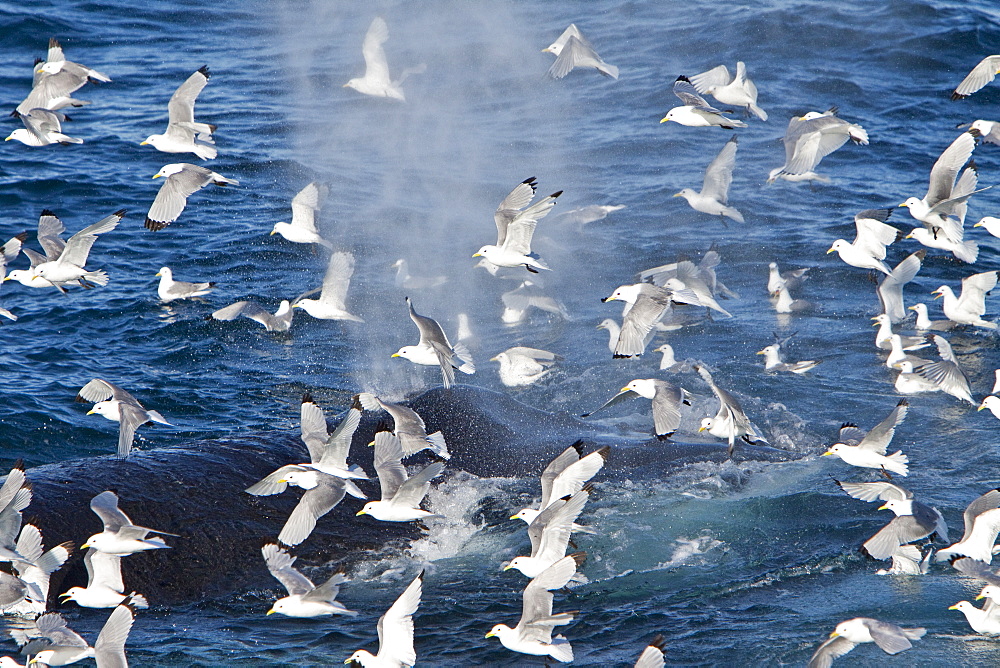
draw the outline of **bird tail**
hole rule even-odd
[[[149,420],[160,423],[165,425],[172,426],[169,422],[165,420],[161,414],[154,410],[149,410],[151,411],[147,411]]]
[[[902,476],[908,476],[908,457],[900,451],[898,451],[886,457],[891,462],[885,466],[886,469]]]
[[[953,252],[955,257],[960,260],[967,263],[973,263],[977,260],[979,249],[978,245],[975,241],[969,240],[957,245]]]
[[[130,604],[133,607],[139,609],[146,609],[149,607],[147,599],[143,595],[139,594],[133,592],[131,595]]]
[[[607,76],[617,80],[619,77],[619,68],[615,66],[604,63],[597,68],[600,73]]]
[[[722,214],[739,223],[743,223],[744,219],[743,215],[734,207],[726,207],[722,210]]]
[[[567,663],[572,662],[574,658],[572,647],[567,639],[563,636],[559,635],[554,638],[549,649],[549,655],[554,659],[560,662]]]
[[[762,109],[754,103],[748,104],[748,109],[762,121],[767,121],[768,117],[767,113]]]
[[[204,143],[196,143],[194,151],[197,156],[202,159],[205,160],[213,159],[217,157],[217,149],[212,145]]]
[[[725,118],[725,125],[720,126],[727,129],[739,128],[743,128],[748,127],[746,123],[737,119]]]
[[[454,353],[463,363],[457,367],[459,371],[469,375],[474,374],[476,369],[470,352],[467,347],[462,343],[456,343],[453,347]]]
[[[86,280],[100,286],[105,286],[109,283],[109,278],[103,270],[87,271],[83,276]]]

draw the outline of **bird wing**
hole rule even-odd
[[[187,78],[184,83],[179,86],[172,95],[168,103],[168,122],[171,127],[181,123],[190,124],[194,122],[194,106],[196,99],[207,83],[210,76],[207,66],[205,65]]]
[[[806,667],[809,668],[831,668],[833,660],[850,652],[857,644],[842,636],[837,636],[828,639],[820,645],[814,653]]]
[[[321,199],[325,198],[328,192],[328,187],[317,182],[311,182],[295,195],[291,201],[292,215],[292,225],[306,230],[310,232],[318,234],[315,222],[315,212],[319,210]]]
[[[924,364],[914,368],[914,372],[939,387],[943,391],[954,396],[958,393],[971,395],[971,389],[968,379],[963,371],[956,362],[942,360],[935,362]]]
[[[321,602],[331,602],[335,600],[341,588],[338,586],[348,581],[345,575],[338,571],[325,582],[317,587],[307,594],[303,596],[303,600],[311,600]]]
[[[956,88],[952,94],[951,99],[956,100],[966,97],[976,92],[989,83],[993,81],[1000,68],[1000,56],[996,55],[991,55],[980,61],[960,83]]]
[[[125,458],[131,450],[137,428],[148,421],[149,413],[137,403],[131,403],[120,401],[118,406],[119,412],[119,426],[118,457]]]
[[[546,562],[553,563],[565,556],[566,551],[574,523],[581,513],[590,496],[586,490],[580,490],[554,512],[545,525],[537,549],[537,553],[531,556]]]
[[[684,398],[683,390],[665,381],[658,381],[654,384],[656,388],[652,403],[652,410],[656,435],[672,435],[680,425],[681,417],[680,407]]]
[[[737,148],[737,137],[733,136],[708,166],[705,172],[701,195],[711,197],[725,205],[728,200],[728,193],[732,180],[732,174],[735,164]]]
[[[441,461],[429,465],[402,483],[391,498],[392,503],[406,507],[417,508],[429,489],[430,481],[444,470],[444,465]]]
[[[903,488],[888,482],[879,482],[857,483],[836,481],[842,490],[853,498],[869,502],[877,500],[887,501],[894,500],[904,500],[913,498],[912,493]]]
[[[610,452],[610,446],[604,446],[566,467],[553,481],[551,491],[551,499],[556,499],[575,494],[580,491],[589,480],[601,470]]]
[[[614,354],[617,357],[628,357],[641,355],[644,351],[654,326],[671,307],[671,295],[666,291],[659,288],[658,292],[648,291],[640,294],[632,307],[624,317],[623,322]]]
[[[721,113],[716,108],[711,107],[687,78],[681,75],[673,84],[673,92],[682,102],[686,106],[690,106],[712,113]]]
[[[855,217],[855,223],[857,231],[857,235],[853,245],[857,248],[865,251],[879,260],[884,260],[886,255],[886,247],[899,238],[901,234],[898,229],[882,222],[888,217],[884,210],[867,210],[858,213]]]
[[[262,546],[261,551],[269,571],[285,588],[289,595],[303,595],[315,589],[313,583],[305,576],[293,567],[296,557],[291,556],[287,551],[275,544],[270,543]]]
[[[552,490],[554,482],[559,475],[570,466],[579,461],[582,455],[582,440],[578,440],[568,447],[550,462],[543,471],[540,477],[542,495],[539,509],[543,509],[560,496],[553,497]]]
[[[198,165],[186,164],[181,170],[167,177],[158,192],[147,214],[147,220],[155,223],[168,224],[176,220],[185,208],[187,199],[190,195],[206,186],[212,179],[212,171]]]
[[[504,250],[522,255],[531,255],[531,241],[537,223],[536,219],[528,218],[522,215],[517,217],[508,225],[506,237],[503,246]]]
[[[985,512],[995,509],[1000,508],[1000,489],[993,489],[982,495],[969,504],[963,514],[964,524],[964,534],[962,540],[963,542],[968,539],[973,530],[976,517]]]
[[[864,550],[875,559],[889,559],[899,546],[924,538],[934,532],[935,524],[925,525],[914,515],[902,515],[894,518],[884,527],[867,541],[863,545]]]
[[[46,638],[54,645],[77,647],[88,647],[88,643],[79,635],[75,632],[69,629],[64,618],[58,613],[48,613],[38,617],[35,621],[35,625],[37,630],[41,636]]]
[[[922,266],[922,262],[926,255],[926,249],[922,249],[904,258],[888,275],[882,279],[877,288],[877,293],[884,312],[889,317],[891,322],[898,322],[905,319],[906,313],[902,292],[902,287],[913,279]]]
[[[339,424],[326,441],[318,464],[344,469],[347,469],[347,459],[354,434],[360,424],[361,410],[356,406],[352,406],[347,415]]]
[[[308,450],[311,463],[317,464],[323,456],[326,444],[329,436],[325,417],[322,410],[313,400],[311,394],[307,393],[303,396],[300,411],[300,424],[301,438]]]
[[[124,592],[124,586],[121,573],[120,556],[102,552],[90,547],[85,555],[84,559],[88,574],[88,587],[99,586],[107,587],[120,593]]]
[[[374,81],[384,82],[386,84],[390,84],[390,78],[388,66],[384,50],[382,46],[388,39],[388,28],[386,22],[380,17],[376,17],[372,22],[366,34],[362,47],[362,52],[366,65],[365,78]]]
[[[700,365],[696,367],[699,374],[709,385],[713,392],[720,401],[720,408],[716,418],[731,419],[734,427],[741,427],[745,429],[750,429],[751,425],[749,420],[738,401],[729,393],[717,385],[708,370]]]
[[[27,129],[38,138],[45,140],[48,133],[53,132],[58,133],[62,131],[61,125],[61,121],[66,119],[65,115],[59,112],[41,108],[30,109],[27,113],[20,114],[21,119]]]
[[[413,624],[412,617],[419,606],[422,592],[423,573],[421,572],[379,619],[377,626],[379,641],[378,657],[384,659],[389,665],[412,666],[417,661],[413,646]]]
[[[82,401],[86,401],[94,403],[105,401],[111,398],[124,395],[130,399],[135,400],[127,392],[115,385],[101,379],[93,379],[83,386],[78,393],[77,398]]]
[[[285,479],[288,474],[294,471],[304,471],[303,467],[296,465],[285,465],[264,477],[263,479],[246,489],[245,492],[256,496],[268,496],[284,492],[288,486],[288,482],[278,482]]]
[[[76,233],[69,238],[59,258],[60,262],[66,263],[82,267],[86,264],[89,253],[98,235],[113,230],[119,223],[126,213],[126,209],[121,209]]]
[[[638,396],[638,394],[631,390],[622,390],[615,395],[600,407],[588,413],[582,415],[582,417],[588,417],[608,407],[620,403],[625,400]]]
[[[411,319],[418,328],[420,334],[419,345],[424,345],[433,347],[433,343],[436,342],[444,345],[450,350],[451,346],[443,329],[438,322],[431,318],[417,314],[414,309],[410,299],[406,296],[406,301]]]
[[[305,492],[278,535],[278,539],[281,543],[289,545],[297,545],[304,541],[311,533],[315,527],[317,520],[332,510],[344,497],[346,493],[345,479],[317,472],[317,486]]]
[[[103,522],[105,531],[116,532],[125,526],[131,526],[133,522],[118,507],[118,497],[113,491],[104,491],[97,495],[91,500],[90,508]]]
[[[567,497],[557,498],[550,503],[542,507],[543,508],[529,524],[527,531],[530,542],[531,548],[530,556],[534,557],[537,556],[543,533],[545,528],[554,515],[562,508],[569,499],[568,495]]]
[[[968,576],[977,578],[995,586],[1000,586],[1000,575],[983,562],[969,557],[962,557],[955,560],[952,564],[955,569]]]
[[[323,281],[320,301],[340,309],[346,311],[346,297],[349,285],[354,272],[355,260],[353,254],[341,250],[331,255]]]
[[[708,88],[712,86],[725,86],[732,82],[733,79],[728,69],[725,65],[720,65],[707,71],[690,77],[690,82],[694,86],[698,93],[706,93]]]
[[[908,409],[908,403],[907,399],[901,399],[885,419],[869,431],[859,444],[859,447],[884,455],[888,446],[894,436],[895,428],[905,419]]]
[[[933,207],[939,203],[951,198],[955,182],[959,172],[969,160],[975,147],[976,141],[974,136],[968,132],[964,132],[957,137],[942,153],[932,167],[930,173],[928,190],[924,200],[928,206]]]
[[[866,619],[865,623],[876,645],[888,654],[892,655],[913,647],[903,629],[894,624],[873,619]],[[910,629],[911,632],[918,629]]]
[[[513,219],[517,217],[518,213],[528,205],[535,194],[537,185],[535,177],[530,177],[519,184],[507,195],[497,208],[494,217],[498,232],[496,246],[502,246],[506,237],[507,226]]]
[[[958,301],[958,307],[963,310],[982,315],[986,311],[985,300],[985,294],[990,291],[997,285],[998,271],[989,271],[972,275],[962,279],[962,289]]]
[[[548,75],[556,79],[560,79],[564,77],[576,66],[580,64],[587,64],[601,61],[600,57],[590,44],[585,40],[574,35],[567,40],[555,61],[548,71]]]
[[[60,235],[65,232],[65,227],[61,220],[51,211],[45,208],[40,215],[38,225],[37,238],[45,253],[48,260],[56,260],[62,252],[65,244]]]
[[[105,623],[94,644],[94,660],[103,668],[127,668],[128,664],[125,656],[124,647],[131,629],[134,622],[134,611],[127,603],[116,606]]]
[[[643,651],[635,664],[634,668],[663,668],[665,664],[664,658],[665,640],[663,636],[658,634]]]
[[[398,438],[390,432],[377,432],[374,439],[374,465],[379,479],[381,490],[381,501],[388,501],[393,499],[401,485],[407,480],[405,467],[400,463],[403,456],[402,446]]]

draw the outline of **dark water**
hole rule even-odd
[[[855,549],[889,518],[837,491],[828,475],[864,477],[819,454],[845,419],[871,427],[896,403],[891,376],[872,346],[873,283],[825,251],[836,237],[853,238],[853,213],[923,195],[930,166],[964,121],[996,118],[1000,87],[992,84],[962,103],[947,100],[957,82],[1000,42],[1000,12],[986,2],[764,2],[748,7],[716,3],[354,3],[44,2],[0,4],[2,100],[12,109],[29,91],[31,63],[54,35],[71,58],[109,74],[113,82],[77,92],[94,104],[74,112],[68,131],[84,145],[31,149],[10,141],[0,157],[0,205],[4,237],[33,228],[41,208],[53,209],[73,232],[124,206],[131,211],[120,227],[97,241],[89,263],[112,276],[107,288],[61,295],[5,283],[2,303],[21,318],[2,325],[5,400],[0,407],[0,435],[8,457],[38,464],[113,450],[116,430],[71,399],[94,376],[116,381],[177,425],[145,427],[137,443],[141,448],[296,426],[298,398],[308,388],[332,414],[361,388],[400,397],[438,383],[435,373],[388,356],[416,338],[389,264],[404,256],[422,273],[449,273],[447,288],[410,294],[420,310],[455,328],[460,311],[472,319],[479,372],[461,380],[500,390],[492,355],[514,344],[547,348],[566,358],[546,382],[515,394],[523,401],[574,414],[594,408],[632,378],[656,376],[658,355],[612,362],[597,322],[619,311],[598,301],[643,269],[716,247],[724,259],[718,277],[742,297],[724,304],[735,315],[669,335],[679,357],[702,359],[736,394],[772,443],[806,456],[790,464],[700,464],[659,480],[607,472],[584,516],[602,535],[582,540],[590,583],[557,600],[557,609],[580,609],[579,620],[565,631],[581,665],[629,665],[652,634],[665,633],[669,664],[802,664],[838,621],[868,615],[929,630],[896,664],[996,664],[1000,651],[991,640],[976,639],[951,605],[977,589],[942,566],[921,578],[883,578]],[[524,660],[482,636],[496,622],[516,623],[523,580],[498,566],[527,547],[520,529],[492,519],[527,502],[533,482],[458,477],[432,492],[431,506],[449,517],[406,554],[363,560],[340,596],[357,619],[264,619],[278,588],[140,614],[128,643],[133,665],[328,665],[375,643],[374,624],[419,566],[431,562],[417,619],[417,660],[424,665],[524,665]],[[500,325],[500,294],[513,286],[472,268],[471,254],[493,236],[492,210],[515,182],[537,175],[541,191],[565,190],[555,212],[597,202],[629,207],[581,230],[547,219],[537,228],[536,247],[554,269],[544,283],[573,315],[568,323],[537,316],[514,328]],[[943,396],[917,396],[896,441],[912,459],[907,486],[943,512],[956,531],[965,503],[997,483],[996,420]],[[732,133],[657,123],[676,100],[669,91],[673,78],[744,59],[771,119],[742,130],[730,200],[747,218],[726,228],[670,195],[700,182],[703,168]],[[267,234],[300,188],[315,178],[331,184],[320,227],[359,260],[348,304],[367,324],[316,321],[299,312],[289,334],[272,336],[250,321],[205,322],[204,315],[237,299],[253,298],[270,307],[320,284],[324,257]],[[218,125],[219,158],[208,166],[242,185],[199,192],[176,224],[155,235],[141,227],[158,185],[149,178],[166,163],[189,160],[137,145],[166,124],[166,99],[189,74],[206,63],[214,75],[198,101],[197,118]],[[870,146],[847,146],[822,161],[830,185],[764,184],[768,172],[783,161],[780,140],[789,116],[832,107],[870,132]],[[390,68],[427,62],[427,73],[406,80],[406,105],[366,97],[340,86],[363,70],[359,44],[376,13],[388,20]],[[574,20],[622,78],[615,82],[585,70],[555,82],[543,78],[552,56],[538,53]],[[817,303],[815,313],[781,323],[770,309],[764,287],[768,262],[815,268],[802,296]],[[933,251],[907,292],[907,303],[931,300],[931,289],[998,266],[998,242],[976,229],[981,259],[969,268]],[[1000,358],[996,338],[963,330],[950,338],[980,397],[990,389]],[[806,377],[765,376],[755,352],[769,343],[773,332],[794,333],[788,357],[825,360]],[[164,307],[157,302],[154,273],[165,264],[181,279],[219,281],[207,300]],[[715,407],[707,387],[692,374],[678,377],[697,397],[680,430],[686,439]],[[609,411],[604,420],[630,434],[649,430],[648,404],[637,402]],[[975,153],[982,185],[997,183],[1000,153],[986,145]],[[106,614],[70,609],[71,624],[92,639]],[[997,214],[994,190],[972,199],[969,220]],[[856,649],[849,661],[882,665],[885,657],[871,646]],[[905,241],[890,248],[890,265],[917,248]],[[906,230],[912,222],[902,209],[890,220]]]

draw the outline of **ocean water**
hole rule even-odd
[[[388,356],[416,337],[389,265],[405,256],[416,273],[449,275],[444,289],[411,292],[416,307],[453,330],[462,311],[472,320],[478,372],[461,381],[504,391],[489,357],[514,344],[547,348],[565,358],[545,382],[513,394],[525,403],[575,415],[594,409],[632,378],[658,376],[658,355],[612,361],[597,323],[619,311],[599,300],[646,268],[716,248],[724,260],[717,276],[741,297],[723,303],[733,314],[668,335],[680,358],[701,359],[739,398],[771,443],[797,455],[789,463],[692,463],[663,478],[606,468],[583,518],[601,534],[581,539],[589,582],[556,599],[556,610],[581,610],[566,630],[580,665],[630,665],[653,634],[665,634],[669,665],[801,665],[839,621],[861,615],[929,629],[926,637],[894,660],[866,645],[840,661],[857,665],[991,665],[1000,661],[1000,646],[973,635],[960,614],[946,609],[978,588],[943,566],[920,578],[879,577],[857,548],[890,518],[840,493],[830,478],[869,479],[820,454],[845,420],[870,428],[898,401],[869,325],[879,308],[869,276],[825,252],[836,237],[854,238],[853,214],[924,194],[930,167],[964,121],[995,118],[1000,86],[990,85],[964,102],[949,101],[950,90],[1000,42],[1000,11],[988,0],[863,2],[494,2],[52,2],[0,3],[0,92],[11,109],[29,92],[31,63],[56,36],[70,59],[108,73],[114,81],[77,92],[93,105],[72,112],[67,131],[84,145],[33,149],[9,141],[0,155],[0,237],[32,229],[42,208],[55,210],[72,233],[122,207],[130,211],[120,227],[97,240],[89,262],[112,276],[108,287],[60,295],[5,283],[1,302],[20,319],[0,324],[5,400],[0,406],[0,438],[7,465],[20,457],[29,465],[106,454],[115,447],[115,428],[72,402],[76,391],[94,376],[117,382],[176,425],[143,427],[136,444],[145,450],[201,439],[297,428],[298,400],[307,388],[332,415],[363,389],[402,399],[440,382],[434,372]],[[375,622],[424,562],[428,569],[415,639],[420,665],[541,665],[482,637],[495,622],[517,623],[524,580],[499,565],[527,547],[522,530],[501,519],[530,499],[537,483],[526,473],[503,479],[449,478],[430,495],[430,506],[449,517],[405,553],[358,559],[340,598],[359,617],[310,620],[264,618],[279,587],[143,611],[129,638],[129,660],[136,666],[338,665],[357,648],[376,646]],[[943,395],[916,396],[895,441],[912,459],[906,486],[941,511],[956,532],[966,503],[998,483],[995,419]],[[771,120],[742,129],[730,200],[747,222],[724,225],[670,196],[700,184],[704,167],[734,132],[657,123],[677,101],[670,90],[674,78],[745,60]],[[331,185],[319,224],[325,235],[358,259],[348,303],[366,324],[316,321],[299,312],[289,334],[269,334],[250,321],[206,322],[208,312],[248,297],[270,307],[320,284],[325,259],[268,233],[299,189],[315,178]],[[493,236],[492,211],[514,183],[536,175],[540,192],[565,191],[552,215],[539,223],[535,246],[554,271],[538,278],[572,315],[566,322],[537,314],[514,328],[500,325],[500,294],[514,286],[473,268],[472,253]],[[198,100],[197,118],[218,125],[216,171],[242,184],[197,192],[178,221],[156,234],[141,225],[159,184],[149,179],[165,163],[189,160],[138,145],[166,124],[166,102],[177,85],[204,64],[214,75]],[[821,163],[831,184],[764,183],[783,158],[782,138],[788,117],[833,106],[871,134],[870,146],[844,146]],[[364,71],[359,46],[374,15],[387,19],[389,67],[428,66],[405,82],[406,104],[363,96],[341,85]],[[543,77],[552,57],[539,52],[573,21],[622,76],[617,82],[583,70],[556,82]],[[908,305],[973,272],[998,268],[999,242],[978,229],[967,232],[982,246],[978,263],[967,267],[933,250],[906,294]],[[769,307],[765,286],[769,262],[814,268],[799,296],[816,303],[815,312],[782,322]],[[949,337],[980,398],[989,391],[1000,359],[996,336],[963,329]],[[786,356],[824,361],[805,377],[765,375],[755,351],[794,331]],[[157,303],[155,272],[170,265],[179,279],[219,282],[204,302]],[[637,400],[597,417],[624,437],[649,432],[649,405]],[[677,436],[694,441],[698,420],[716,410],[707,386],[691,373],[674,377],[696,396]],[[623,204],[628,207],[582,229],[557,222],[556,213],[589,204]],[[982,186],[999,183],[1000,149],[986,144],[975,151]],[[93,639],[106,614],[66,607],[71,626]],[[1000,195],[988,190],[972,199],[968,218],[998,214]],[[889,248],[892,265],[917,248],[907,240]],[[907,230],[914,222],[900,209],[889,220]]]

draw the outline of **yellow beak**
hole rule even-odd
[[[884,510],[888,508],[888,506],[887,505],[883,505],[879,507],[878,510]]]
[[[621,392],[630,391],[630,389],[627,385],[619,390]]]
[[[96,410],[92,409],[87,412],[87,415],[94,414]]]
[[[986,597],[984,595],[980,593],[980,594],[976,596],[974,600],[979,600]]]
[[[394,353],[389,357],[400,357],[399,353]]]
[[[977,411],[980,411],[986,408],[985,402],[977,407]]]
[[[478,252],[475,253],[471,256],[474,257],[478,257],[482,256],[482,254]]]
[[[829,451],[823,452],[821,456],[831,456],[835,454],[833,452],[828,450]]]
[[[766,350],[762,350],[757,352],[754,354],[761,355],[766,354]]]
[[[163,175],[159,174],[157,174],[153,176],[152,179],[160,178]]]
[[[832,638],[839,637],[839,635],[835,630],[833,633],[832,631],[829,637]]]
[[[707,428],[703,426],[701,426],[700,428],[699,426],[698,432],[701,432],[706,430]]]
[[[273,230],[268,234],[271,236],[272,236],[277,233]]]
[[[681,197],[681,193],[677,193],[671,196],[675,198],[677,197]]]
[[[489,361],[499,361],[498,358],[498,356],[491,357]]]
[[[665,116],[665,117],[658,122],[662,123],[667,122],[672,119]]]
[[[494,632],[490,631],[492,632],[488,632],[485,636],[485,638],[490,638],[495,636]]]
[[[359,516],[367,514],[365,510],[363,509],[356,513],[356,516]]]
[[[149,145],[149,142],[145,141],[140,142],[140,146]]]
[[[272,609],[268,611],[267,610],[266,616],[268,616],[275,613],[276,612]]]
[[[513,568],[510,564],[507,564],[503,569],[504,572]]]
[[[957,604],[956,604],[949,607],[948,610],[957,610],[959,609],[959,605]]]
[[[519,519],[519,516],[515,514],[516,515],[512,515],[509,519],[513,520],[515,519]]]
[[[910,206],[905,202],[897,206],[902,207],[908,208]]]
[[[830,253],[834,252],[835,249],[832,246],[827,252],[826,250],[826,254],[830,254]]]

